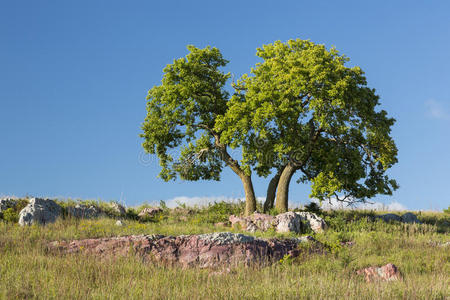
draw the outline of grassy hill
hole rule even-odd
[[[78,239],[137,234],[159,234],[170,235],[195,234],[226,231],[239,232],[260,237],[288,237],[296,234],[277,234],[273,231],[250,233],[214,224],[226,221],[229,215],[242,212],[242,204],[217,203],[204,208],[180,207],[173,210],[163,206],[163,213],[143,221],[136,218],[140,208],[128,208],[126,217],[122,217],[125,226],[114,226],[119,217],[107,209],[107,202],[89,202],[105,209],[105,217],[90,220],[65,217],[53,224],[20,227],[14,222],[0,221],[0,297],[5,299],[26,298],[81,299],[143,299],[294,299],[302,298],[319,299],[399,299],[449,299],[450,247],[442,245],[450,240],[450,214],[434,212],[416,213],[423,224],[386,223],[373,217],[381,212],[354,210],[322,211],[317,212],[328,222],[329,229],[322,233],[307,232],[324,245],[320,252],[311,245],[302,245],[300,257],[294,258],[287,257],[269,267],[238,268],[221,275],[211,275],[211,270],[194,268],[188,269],[146,264],[134,256],[111,260],[103,260],[83,254],[57,255],[48,252],[47,245],[49,241]],[[356,275],[356,270],[369,266],[377,266],[394,263],[402,273],[403,281],[366,283],[363,277]],[[59,201],[62,206],[74,205],[73,201]]]

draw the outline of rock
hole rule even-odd
[[[126,211],[125,207],[120,204],[115,202],[111,202],[110,205],[110,206],[113,210],[116,213],[120,216],[122,216],[126,215]]]
[[[402,218],[399,216],[395,214],[385,214],[377,216],[377,217],[382,219],[383,221],[388,222],[395,221],[402,222]]]
[[[262,231],[266,231],[271,228],[275,228],[277,232],[281,233],[294,232],[299,233],[303,232],[310,227],[315,232],[321,232],[327,227],[324,220],[313,213],[307,212],[285,212],[287,213],[280,214],[275,217],[271,215],[256,213],[246,217],[240,217],[233,215],[229,216],[229,221],[234,228],[238,225],[244,230],[249,232]]]
[[[395,214],[385,214],[378,216],[377,217],[377,218],[381,218],[383,221],[388,222],[395,221],[405,223],[421,223],[420,220],[418,220],[417,216],[412,213],[408,212],[409,213],[406,213],[401,216],[399,216]]]
[[[138,235],[106,238],[53,242],[48,245],[49,250],[65,254],[70,253],[84,253],[94,255],[103,258],[121,257],[129,254],[141,256],[144,262],[151,262],[187,267],[213,268],[258,265],[266,265],[279,260],[286,255],[295,256],[299,254],[297,247],[299,242],[309,241],[309,239],[260,239],[245,235],[225,232],[211,234],[174,236],[151,235]]]
[[[75,207],[67,207],[67,214],[72,217],[77,218],[81,218],[88,219],[95,218],[99,217],[100,213],[100,210],[94,206],[89,206],[77,204]]]
[[[285,212],[287,213],[283,213],[276,216],[276,231],[280,233],[286,233],[291,232],[300,233],[302,230],[302,221],[301,217],[297,214],[293,212]]]
[[[115,224],[117,226],[124,226],[124,222],[120,221],[122,220],[117,220]]]
[[[400,272],[399,272],[397,267],[393,264],[390,263],[386,265],[381,267],[370,267],[359,270],[357,272],[358,275],[364,275],[365,277],[366,282],[385,281],[392,281],[401,279],[401,277]]]
[[[162,209],[157,207],[151,207],[149,208],[145,208],[137,215],[141,218],[149,217],[153,217],[162,212]]]
[[[9,198],[2,198],[4,199],[0,199],[0,212],[1,212],[9,208],[14,208],[16,207],[17,201],[13,199]]]
[[[240,217],[233,215],[229,216],[229,220],[232,226],[232,227],[236,228],[236,225],[240,224],[239,225],[242,229],[250,232],[261,231],[266,231],[269,229],[274,227],[275,223],[275,217],[265,214],[261,214],[256,212],[250,216],[244,217]]]
[[[420,220],[419,220],[415,214],[409,212],[404,214],[401,217],[402,222],[407,223],[417,223],[421,224]]]
[[[20,211],[19,216],[19,223],[21,226],[34,224],[38,223],[41,224],[54,223],[61,214],[62,209],[55,201],[48,199],[32,198],[29,203],[25,208]]]
[[[327,226],[326,222],[315,214],[310,212],[296,212],[296,214],[300,216],[303,224],[306,224],[307,227],[311,228],[312,231],[316,233],[323,232],[327,227]]]

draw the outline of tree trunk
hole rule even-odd
[[[278,185],[281,173],[279,170],[276,175],[273,177],[269,183],[267,191],[266,199],[264,205],[264,212],[268,212],[269,210],[273,208],[275,200],[276,192],[277,185]]]
[[[253,214],[256,210],[256,198],[254,192],[251,176],[244,175],[240,175],[241,179],[243,183],[245,194],[246,200],[245,215],[247,216]]]
[[[288,199],[289,187],[290,181],[292,177],[296,170],[296,168],[290,164],[288,164],[283,170],[280,177],[277,188],[276,197],[276,202],[275,206],[279,213],[285,212],[288,211]]]

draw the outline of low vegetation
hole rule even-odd
[[[340,299],[354,298],[363,299],[415,299],[445,299],[449,298],[450,250],[444,244],[449,241],[450,217],[448,213],[428,212],[416,213],[422,224],[386,223],[374,217],[381,212],[356,210],[323,211],[314,206],[308,206],[304,209],[313,210],[325,219],[330,228],[323,233],[308,233],[325,246],[320,252],[311,244],[301,245],[301,255],[295,258],[286,257],[269,267],[238,268],[220,275],[211,275],[211,270],[194,268],[190,269],[145,264],[137,256],[104,261],[84,254],[57,255],[47,252],[48,241],[118,236],[118,235],[147,234],[179,235],[226,231],[240,232],[217,222],[226,222],[229,215],[241,213],[245,204],[216,203],[204,208],[181,206],[171,210],[161,203],[162,213],[146,220],[139,220],[137,215],[142,207],[128,208],[126,216],[120,218],[124,222],[124,226],[116,226],[115,222],[119,217],[109,210],[107,203],[96,201],[84,204],[97,206],[107,212],[104,217],[96,219],[76,219],[66,216],[55,223],[42,226],[37,225],[21,227],[17,225],[17,207],[3,213],[0,225],[0,298],[9,299],[20,298],[87,299],[140,299],[144,298],[165,299],[296,299],[300,298],[323,299],[327,298]],[[356,274],[356,270],[369,266],[379,266],[393,262],[399,269],[404,279],[394,282],[366,283],[362,277]],[[261,237],[287,236],[270,232],[246,233]],[[75,205],[76,201],[59,201],[61,206]]]

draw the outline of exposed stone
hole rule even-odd
[[[67,207],[66,211],[69,216],[76,218],[82,218],[86,219],[97,218],[100,214],[100,210],[94,206],[88,206],[80,204],[78,204],[74,207]]]
[[[285,212],[287,213],[283,213],[276,216],[276,231],[280,233],[284,233],[293,232],[298,233],[302,232],[302,221],[301,217],[297,214],[293,212]]]
[[[367,282],[384,281],[392,281],[401,279],[401,276],[399,271],[397,267],[393,264],[390,263],[386,265],[381,267],[370,267],[359,270],[357,272],[358,275],[364,275]]]
[[[239,225],[243,230],[251,232],[260,231],[266,231],[269,229],[274,227],[275,223],[275,217],[271,216],[272,215],[263,214],[255,212],[255,213],[249,216],[245,217],[240,217],[233,215],[229,216],[229,220],[232,226],[232,227],[236,228],[236,225]]]
[[[306,224],[306,226],[311,228],[315,233],[323,232],[327,227],[327,226],[326,222],[315,214],[310,212],[296,212],[296,214],[300,216],[302,220],[302,223]]]
[[[395,221],[402,222],[402,218],[399,216],[398,215],[389,213],[390,214],[385,214],[377,216],[377,217],[382,219],[383,221],[388,222]]]
[[[126,214],[126,210],[125,207],[120,204],[115,202],[111,202],[110,205],[110,206],[113,210],[116,213],[120,216],[124,216]]]
[[[124,222],[120,220],[117,220],[115,224],[117,226],[124,226]]]
[[[388,213],[390,214],[385,214],[378,216],[377,217],[377,218],[381,218],[383,221],[388,222],[395,221],[405,223],[421,223],[420,220],[418,220],[417,216],[412,213],[409,212],[404,214],[401,216],[397,216],[399,215]]]
[[[260,239],[245,235],[226,232],[198,235],[167,236],[155,235],[139,235],[107,238],[54,242],[50,243],[48,247],[52,251],[58,251],[62,253],[83,253],[95,255],[102,257],[116,257],[125,256],[131,253],[142,257],[143,261],[190,267],[194,266],[205,268],[231,267],[239,265],[265,265],[281,259],[286,255],[295,256],[299,254],[297,247],[298,243],[309,241],[311,239]]]
[[[137,215],[141,218],[149,217],[153,217],[162,212],[162,209],[158,207],[151,207],[149,208],[145,208]]]
[[[21,226],[35,224],[37,223],[42,224],[51,223],[55,222],[57,218],[61,215],[61,208],[55,201],[48,199],[32,198],[27,206],[20,211],[19,216],[19,223]]]
[[[277,232],[282,233],[293,232],[300,233],[306,231],[309,227],[315,232],[321,232],[327,227],[324,220],[313,213],[307,212],[285,212],[287,213],[280,214],[275,217],[271,215],[256,213],[246,217],[240,217],[233,215],[229,216],[229,221],[234,229],[238,225],[244,230],[249,232],[262,231],[266,231],[271,228],[274,228]]]
[[[14,208],[16,206],[17,202],[16,200],[9,198],[2,198],[4,199],[0,199],[0,212],[1,212],[9,208]]]
[[[405,223],[421,223],[419,219],[418,219],[416,215],[410,212],[406,213],[401,216],[401,220]]]

